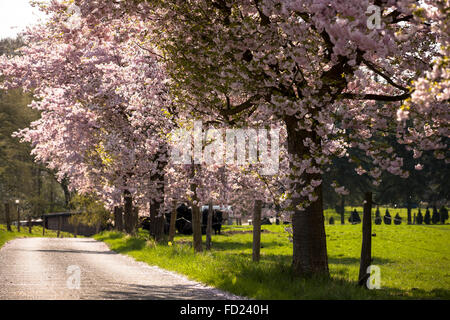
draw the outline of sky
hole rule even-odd
[[[45,15],[39,11],[36,7],[33,7],[29,4],[29,0],[0,0],[0,39],[8,37],[14,37],[22,30],[27,26],[32,24],[36,24],[39,20],[39,19],[44,17]]]

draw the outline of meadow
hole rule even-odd
[[[449,268],[450,248],[448,244],[450,237],[450,225],[373,225],[372,264],[379,266],[381,271],[381,289],[370,290],[357,286],[361,245],[361,224],[353,225],[348,224],[326,225],[330,278],[303,279],[293,276],[291,268],[292,247],[284,225],[266,225],[262,226],[261,251],[261,260],[258,264],[251,261],[252,239],[251,226],[223,226],[223,235],[213,235],[213,250],[199,254],[193,253],[191,236],[176,235],[174,243],[156,244],[150,240],[146,231],[140,230],[138,236],[133,237],[117,232],[104,232],[95,236],[96,239],[106,242],[112,250],[129,255],[141,261],[183,274],[192,279],[245,297],[262,299],[450,299],[450,272]]]

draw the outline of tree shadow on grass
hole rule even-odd
[[[358,265],[359,267],[360,259],[361,258],[353,257],[343,257],[328,255],[328,260],[329,264],[350,265]],[[375,264],[380,265],[394,262],[394,260],[390,259],[374,257],[372,260],[372,264]]]

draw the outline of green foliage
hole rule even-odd
[[[72,198],[71,202],[71,206],[75,211],[80,212],[80,214],[72,215],[69,219],[70,222],[76,225],[82,223],[91,226],[105,226],[108,221],[111,217],[111,213],[105,209],[104,205],[98,198],[93,195],[77,195]]]

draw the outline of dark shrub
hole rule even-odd
[[[422,213],[421,214],[421,210],[419,207],[418,213],[416,219],[416,223],[420,225],[422,224],[424,219]]]
[[[433,208],[433,211],[431,219],[433,224],[437,224],[440,220],[440,217],[437,209],[435,205]]]
[[[449,217],[448,214],[448,210],[443,205],[440,209],[440,221],[443,225]]]
[[[380,225],[382,222],[380,211],[378,206],[375,213],[375,218],[374,222],[376,225]]]
[[[428,225],[431,223],[431,217],[430,213],[429,208],[427,208],[424,218],[424,223]]]
[[[384,224],[389,225],[392,223],[392,218],[387,208],[386,209],[385,216],[383,218]]]
[[[399,215],[399,213],[397,213],[394,219],[394,224],[396,225],[400,225],[402,221],[402,219]]]
[[[350,223],[355,224],[361,223],[361,219],[357,211],[356,210],[355,208],[354,210],[351,214],[348,220]]]

